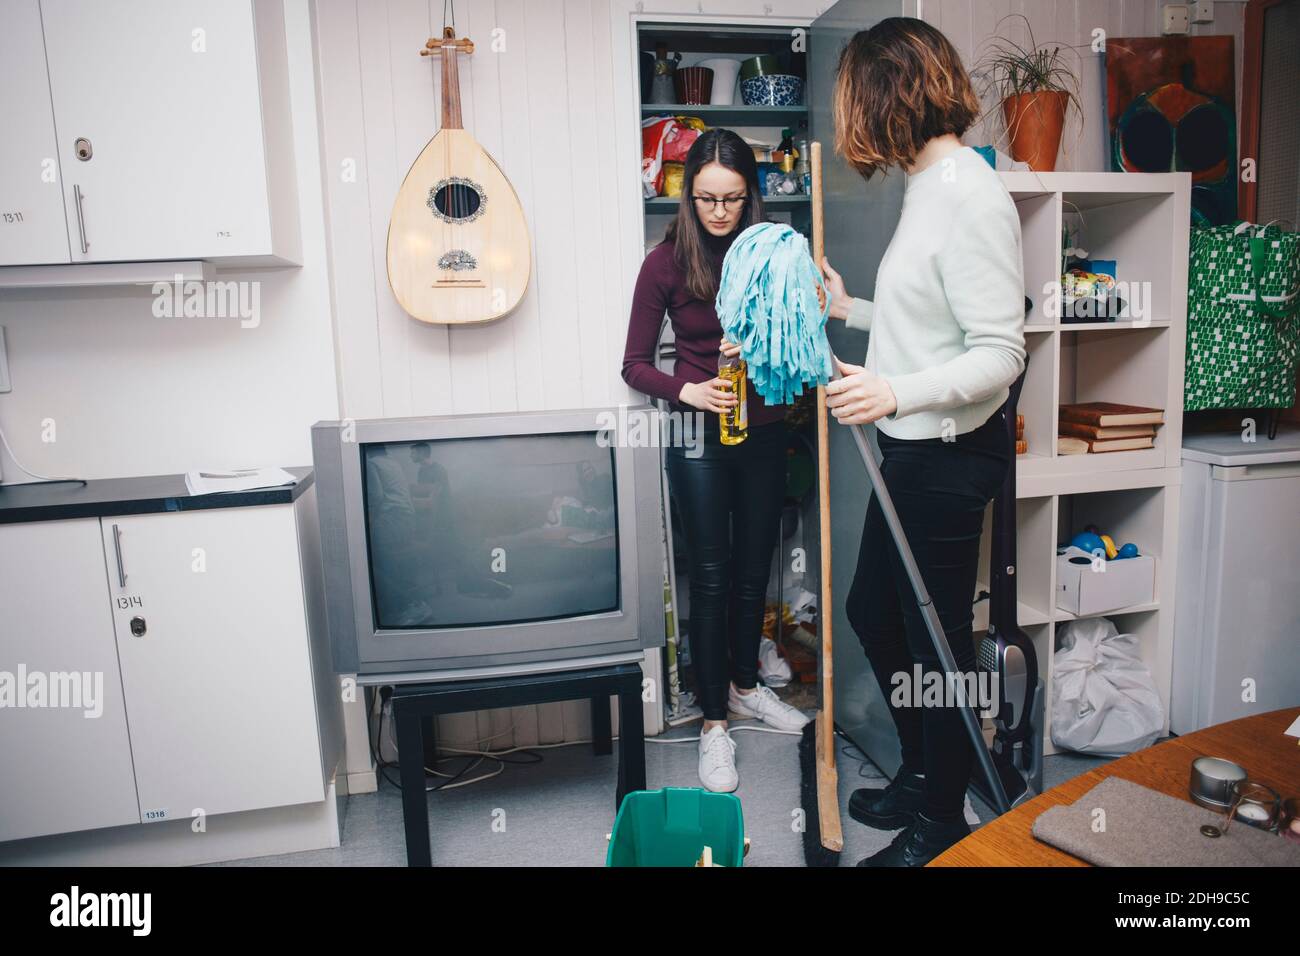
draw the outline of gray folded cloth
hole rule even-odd
[[[1236,817],[1223,835],[1213,838],[1201,834],[1201,826],[1208,823],[1223,829],[1226,816],[1118,777],[1108,777],[1070,805],[1052,807],[1036,818],[1031,829],[1035,838],[1097,866],[1300,866],[1300,846],[1278,835],[1249,826]]]

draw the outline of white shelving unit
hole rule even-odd
[[[1020,625],[1034,643],[1047,693],[1044,753],[1054,753],[1050,733],[1052,672],[1058,629],[1077,616],[1056,607],[1056,548],[1090,523],[1109,532],[1118,543],[1132,542],[1157,561],[1153,601],[1105,613],[1121,631],[1138,635],[1143,660],[1154,677],[1169,719],[1179,502],[1190,185],[1188,174],[1060,173],[1002,173],[1021,216],[1026,292],[1034,304],[1025,328],[1029,365],[1018,411],[1024,415],[1028,452],[1017,460],[1017,568]],[[1112,322],[1067,323],[1055,317],[1050,301],[1061,273],[1063,226],[1070,224],[1093,259],[1116,259],[1118,282],[1132,284],[1134,319]],[[1165,419],[1152,449],[1072,456],[1057,455],[1057,418],[1061,403],[1108,401],[1164,408]],[[987,603],[977,605],[976,630],[987,628]],[[987,575],[990,529],[986,524],[981,578]]]

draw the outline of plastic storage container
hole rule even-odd
[[[634,791],[625,797],[616,817],[607,852],[606,867],[693,867],[700,858],[706,845],[711,848],[714,865],[742,867],[745,849],[743,817],[740,800],[733,794],[711,792],[696,788],[665,788],[660,790]]]

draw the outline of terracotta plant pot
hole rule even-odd
[[[1006,126],[1009,135],[1011,155],[1015,160],[1028,163],[1032,170],[1043,172],[1054,171],[1061,141],[1068,94],[1061,91],[1041,91],[1010,96],[1003,103]]]

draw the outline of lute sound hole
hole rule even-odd
[[[479,184],[461,177],[451,177],[440,182],[431,188],[427,204],[438,219],[451,223],[463,223],[472,221],[481,215],[486,201],[486,196]]]

